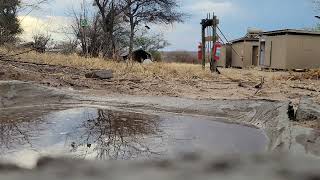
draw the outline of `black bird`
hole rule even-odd
[[[319,19],[320,19],[320,16],[314,16]]]

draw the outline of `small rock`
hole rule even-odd
[[[153,62],[153,61],[149,59],[145,59],[143,62],[143,64],[152,64]]]
[[[2,76],[6,74],[4,72],[0,72],[0,76]]]
[[[85,74],[85,77],[88,78],[106,79],[112,79],[113,77],[113,71],[111,70],[98,70],[100,71],[95,71]]]

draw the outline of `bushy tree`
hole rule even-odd
[[[6,43],[15,41],[17,35],[21,33],[22,31],[21,27],[20,26],[19,21],[17,17],[17,10],[20,5],[20,0],[0,0],[0,45],[2,45]]]

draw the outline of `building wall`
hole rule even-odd
[[[265,51],[264,62],[261,64],[260,65],[261,67],[277,69],[286,69],[287,49],[287,35],[282,35],[278,36],[264,36],[260,38],[265,40]],[[260,58],[260,54],[259,52],[259,56]],[[261,44],[261,39],[260,42]]]
[[[224,46],[223,44],[221,51],[221,55],[220,59],[217,63],[217,65],[218,67],[222,67],[227,68],[225,67],[230,67],[232,53],[231,50],[231,45],[227,44],[225,44]]]
[[[286,62],[286,69],[305,69],[320,68],[320,36],[302,35],[288,35],[287,42],[287,50],[288,52]]]
[[[238,67],[242,68],[243,67],[243,63],[242,58],[244,54],[244,42],[237,42],[232,44],[232,48],[235,50],[233,51],[232,52],[232,61],[231,66],[234,67]],[[239,57],[236,53],[237,52],[238,53],[241,57]],[[236,51],[235,53],[234,51],[235,51]]]
[[[238,53],[232,51],[232,67],[239,67],[244,68],[252,66],[252,60],[253,50],[253,46],[259,46],[259,42],[257,41],[247,41],[243,42],[239,42],[232,44],[233,49]],[[242,56],[242,58],[238,56]],[[238,55],[237,55],[237,53],[240,54]]]
[[[264,36],[260,39],[265,39],[266,48],[265,49],[265,60],[263,64],[259,64],[263,67],[277,69],[288,69],[286,70],[295,69],[305,69],[320,68],[320,36],[302,35],[278,35],[276,36]]]
[[[245,48],[244,54],[243,65],[244,67],[248,67],[253,66],[253,46],[259,46],[259,42],[257,41],[247,41],[245,42],[244,43],[244,50]]]

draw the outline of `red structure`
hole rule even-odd
[[[199,43],[198,48],[198,60],[201,61],[203,56],[202,51],[202,43]]]
[[[215,42],[213,49],[213,59],[216,61],[220,60],[221,52],[222,44],[219,42]]]

